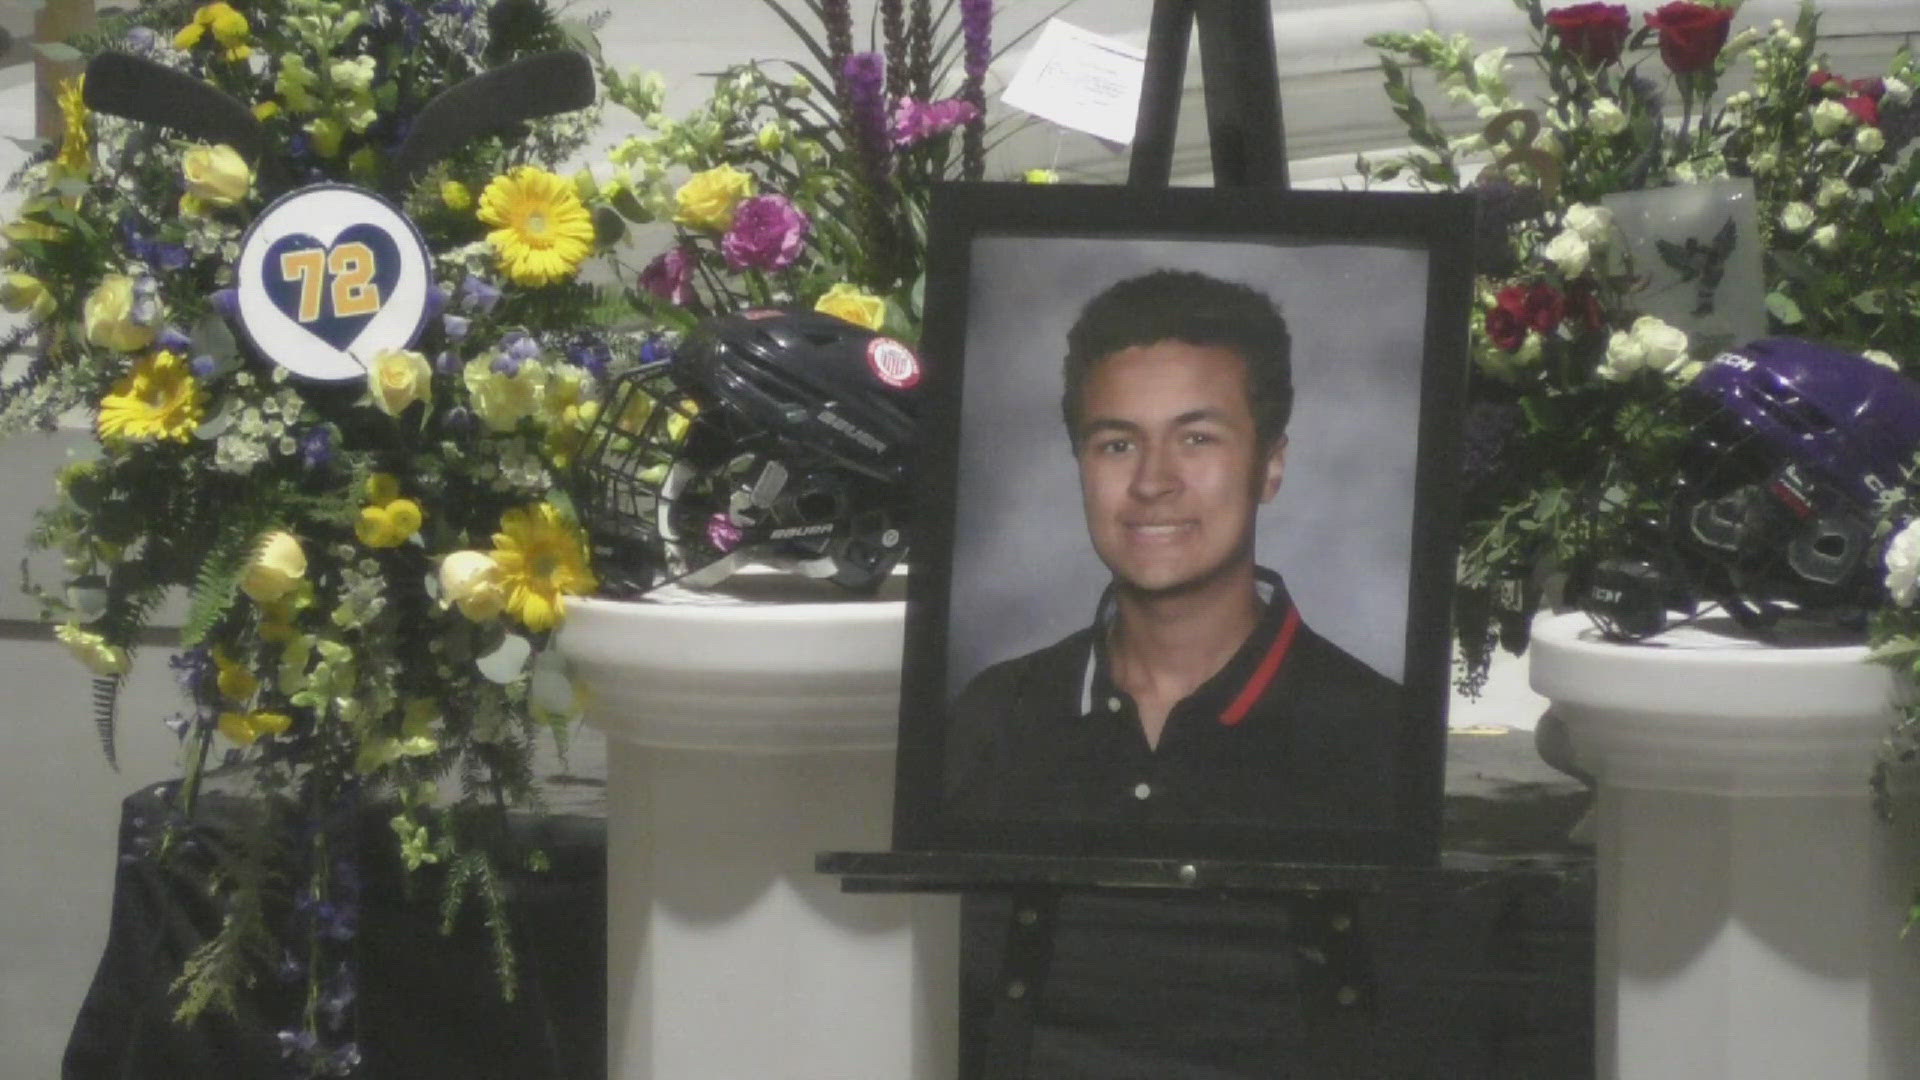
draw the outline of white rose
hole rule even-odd
[[[1812,125],[1816,134],[1822,137],[1831,137],[1853,120],[1850,111],[1837,100],[1827,97],[1812,109]]]
[[[1677,365],[1685,362],[1687,358],[1688,339],[1686,333],[1654,316],[1642,316],[1633,323],[1630,333],[1633,339],[1641,345],[1644,351],[1645,367],[1672,374]]]
[[[1597,371],[1600,376],[1613,381],[1623,380],[1645,366],[1645,347],[1629,333],[1624,331],[1616,331],[1610,336],[1604,362]]]
[[[1870,349],[1862,351],[1861,356],[1876,364],[1896,371],[1900,371],[1900,364],[1892,355],[1882,350]]]
[[[1604,244],[1613,223],[1613,213],[1607,208],[1575,203],[1567,209],[1564,218],[1565,227],[1571,230],[1590,245],[1598,246]]]
[[[1811,227],[1816,217],[1813,207],[1804,202],[1795,201],[1787,204],[1782,210],[1780,216],[1781,228],[1790,233],[1800,233]]]
[[[1564,276],[1571,278],[1579,275],[1587,269],[1591,255],[1588,243],[1578,232],[1568,229],[1561,232],[1548,242],[1543,251],[1544,256],[1556,266]]]
[[[1855,151],[1863,155],[1872,155],[1877,154],[1884,149],[1886,144],[1884,135],[1878,127],[1862,127],[1854,136],[1853,144]]]
[[[431,399],[431,368],[424,356],[416,351],[400,349],[383,349],[375,357],[369,373],[369,390],[374,405],[387,415],[397,417],[414,402]]]
[[[1838,229],[1834,224],[1827,224],[1821,226],[1811,234],[1810,241],[1817,247],[1824,251],[1831,251],[1838,245]]]
[[[1889,593],[1896,604],[1903,607],[1912,606],[1920,580],[1920,521],[1913,521],[1901,529],[1889,544],[1884,557],[1887,573],[1885,581]]]
[[[1883,79],[1884,91],[1880,101],[1881,107],[1892,106],[1903,106],[1908,103],[1913,89],[1899,79],[1890,77]]]
[[[1830,207],[1851,197],[1853,189],[1844,178],[1836,177],[1828,177],[1822,181],[1815,199],[1816,204],[1823,208]]]
[[[1596,133],[1602,136],[1611,136],[1624,131],[1628,125],[1628,115],[1611,99],[1601,97],[1587,113],[1587,125]]]
[[[500,581],[500,568],[491,555],[481,551],[463,550],[449,554],[441,563],[439,578],[443,600],[458,606],[463,615],[476,622],[494,618],[504,609],[506,596]]]

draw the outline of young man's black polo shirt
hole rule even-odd
[[[948,747],[948,809],[959,816],[1001,819],[1116,822],[1258,822],[1305,828],[1382,828],[1391,826],[1393,730],[1401,708],[1401,688],[1304,626],[1278,574],[1260,568],[1257,575],[1268,600],[1255,631],[1224,667],[1171,710],[1157,747],[1148,746],[1133,701],[1112,682],[1102,629],[1113,611],[1111,588],[1103,595],[1093,624],[1042,650],[991,666],[973,679],[954,703]]]

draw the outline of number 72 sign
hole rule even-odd
[[[236,269],[237,309],[242,331],[264,356],[298,375],[325,382],[361,378],[377,352],[410,346],[424,325],[431,261],[418,231],[397,209],[371,193],[345,185],[325,184],[301,189],[282,197],[255,221],[243,239]]]

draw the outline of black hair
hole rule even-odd
[[[1226,347],[1242,358],[1245,367],[1249,404],[1261,446],[1270,446],[1285,432],[1292,408],[1291,343],[1287,324],[1272,299],[1253,288],[1191,271],[1159,270],[1117,282],[1087,302],[1069,332],[1063,367],[1062,415],[1077,449],[1082,390],[1093,365],[1127,348],[1174,340],[1197,346]]]

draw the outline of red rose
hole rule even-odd
[[[1687,75],[1709,69],[1728,39],[1733,12],[1728,9],[1711,7],[1686,0],[1675,0],[1644,16],[1647,25],[1658,30],[1662,59],[1675,75]]]
[[[1523,301],[1523,313],[1527,323],[1531,328],[1543,334],[1550,333],[1558,327],[1564,316],[1566,308],[1565,298],[1548,284],[1535,284],[1526,291]]]
[[[1562,50],[1574,56],[1587,68],[1595,68],[1618,61],[1631,28],[1627,6],[1597,2],[1586,2],[1548,11],[1544,19],[1556,36]]]
[[[1878,126],[1880,121],[1878,106],[1873,98],[1862,95],[1853,95],[1841,99],[1840,103],[1857,119],[1862,126]]]
[[[1529,326],[1526,316],[1526,287],[1514,285],[1501,290],[1497,295],[1495,305],[1488,310],[1485,317],[1485,331],[1490,341],[1504,351],[1513,352],[1524,344]]]

